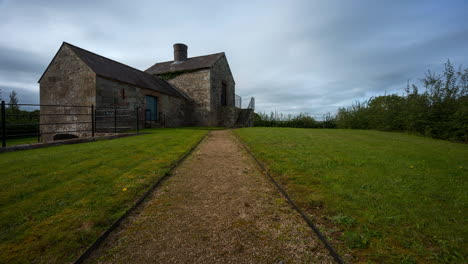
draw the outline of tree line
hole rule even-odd
[[[441,74],[428,71],[421,80],[423,87],[422,89],[415,84],[408,83],[404,95],[392,94],[373,97],[364,101],[358,101],[347,107],[340,107],[335,115],[326,114],[322,121],[316,121],[310,116],[303,114],[295,116],[290,115],[286,116],[276,113],[256,115],[255,126],[263,126],[321,128],[373,129],[387,131],[399,131],[412,133],[430,137],[468,143],[468,68],[462,69],[461,65],[457,71],[448,60]]]
[[[324,115],[321,121],[317,121],[312,117],[304,113],[301,113],[297,115],[279,113],[277,112],[271,112],[270,114],[262,113],[255,113],[254,122],[254,126],[265,127],[282,127],[305,128],[336,128],[336,118],[330,112]]]
[[[428,71],[422,80],[423,90],[414,84],[408,84],[403,95],[394,94],[374,97],[364,102],[357,102],[348,107],[339,109],[336,118],[337,128],[372,129],[391,131],[405,131],[435,138],[466,142],[468,141],[468,68],[455,70],[449,60],[445,65],[443,73],[439,74]]]

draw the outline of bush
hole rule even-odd
[[[31,111],[27,111],[16,108],[7,108],[6,111],[6,133],[9,138],[29,137],[33,134],[37,134],[39,130],[39,110]],[[24,134],[26,136],[20,136]]]
[[[270,115],[263,113],[255,113],[254,126],[265,127],[283,127],[306,128],[317,128],[321,125],[312,117],[302,113],[298,115],[294,116],[290,114],[289,115],[285,115],[281,113],[272,112]]]
[[[338,128],[366,129],[372,129],[392,131],[406,131],[435,138],[464,142],[468,143],[468,69],[455,71],[452,65],[448,60],[442,75],[428,71],[422,81],[425,91],[421,93],[415,84],[407,85],[404,96],[395,94],[374,97],[365,102],[355,102],[349,107],[339,109],[336,118],[336,124]]]

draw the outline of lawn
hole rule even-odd
[[[342,253],[351,251],[356,258],[352,262],[375,263],[467,263],[468,213],[468,145],[398,133],[356,130],[299,129],[289,128],[246,128],[234,130],[261,161],[267,165],[275,178],[284,185],[295,201],[311,215]]]
[[[145,130],[151,134],[79,144],[68,145],[0,154],[0,263],[65,263],[74,260],[105,230],[117,219],[147,190],[161,177],[169,171],[171,165],[200,140],[209,130],[186,128],[188,129],[163,129]]]
[[[25,137],[23,138],[7,138],[6,144],[7,146],[20,145],[25,144],[38,143],[38,138],[36,137]]]

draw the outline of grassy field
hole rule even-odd
[[[352,262],[375,263],[467,263],[468,213],[468,145],[454,143],[398,133],[354,130],[298,129],[288,128],[249,128],[234,130],[261,161],[268,165],[273,175],[284,185],[297,203],[311,214],[320,225],[323,230],[343,252],[351,251],[357,258]]]
[[[0,263],[65,263],[74,259],[131,206],[133,202],[169,170],[170,166],[192,147],[209,130],[199,129],[158,129],[144,131],[150,134],[117,139],[0,154]]]
[[[26,137],[24,138],[8,138],[6,143],[7,146],[20,145],[25,144],[38,143],[38,138],[36,137]]]

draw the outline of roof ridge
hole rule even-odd
[[[204,69],[208,69],[212,67],[215,63],[221,59],[226,57],[225,52],[219,52],[221,53],[216,53],[200,56],[192,57],[178,63],[174,63],[174,61],[168,61],[156,63],[150,66],[145,72],[156,75],[168,72],[171,72],[187,70]]]
[[[168,82],[152,74],[146,73],[148,72],[142,71],[140,70],[125,64],[109,58],[103,56],[98,54],[82,48],[64,41],[63,43],[67,45],[73,47],[71,48],[76,48],[81,50],[92,54],[97,56],[111,61],[117,63],[121,65],[140,72],[152,77],[153,78],[157,81],[162,81],[166,83],[172,87],[175,91],[184,97],[188,97],[180,91],[175,87]],[[75,55],[79,56],[81,55],[77,54]],[[86,61],[83,62],[86,63]]]
[[[97,56],[111,61],[117,63],[121,65],[140,72],[153,76],[153,75],[147,73],[143,71],[128,65],[120,62],[103,56],[96,53],[90,51],[77,46],[64,41],[63,43],[70,46],[92,54]],[[78,54],[77,54],[78,56],[80,55]]]
[[[221,54],[225,55],[225,52],[218,52],[220,53],[215,53],[211,54],[203,55],[192,57],[187,58],[187,60],[197,58],[210,56],[215,55],[221,55]],[[175,61],[173,60],[172,60],[170,61],[158,62],[153,65],[164,63],[173,62]]]
[[[116,80],[131,83],[131,84],[152,89],[150,86],[146,86],[148,81],[158,85],[164,91],[158,90],[157,91],[172,95],[177,95],[182,97],[186,97],[181,92],[168,82],[156,76],[143,71],[125,64],[90,51],[74,45],[64,41],[62,45],[63,47],[65,45],[71,49],[73,53],[95,72],[97,75]],[[138,83],[132,83],[127,80],[122,79],[122,78],[110,75],[104,69],[104,72],[98,68],[94,64],[94,62],[90,61],[89,62],[89,58],[96,58],[106,64],[111,65],[115,65],[111,67],[116,67],[128,72],[138,79],[138,75],[147,80],[139,79],[142,82]]]

